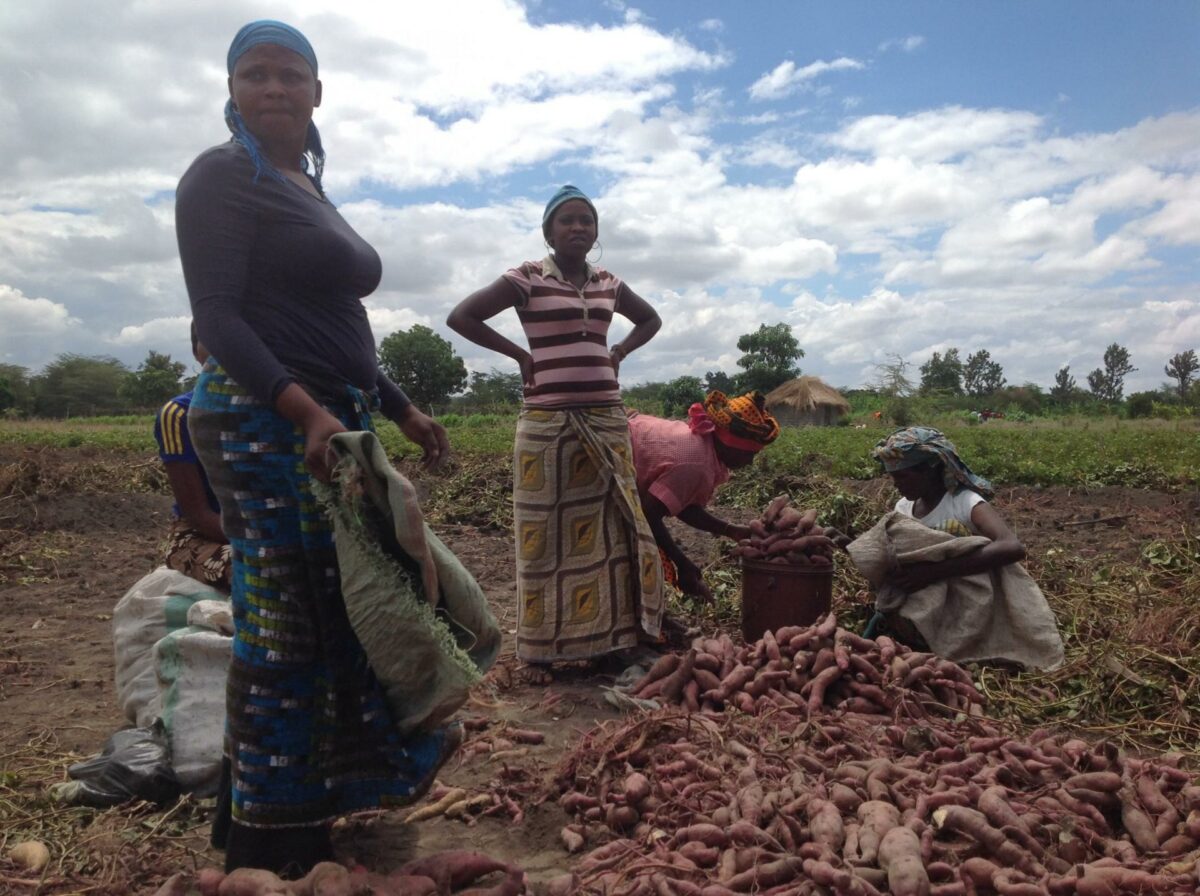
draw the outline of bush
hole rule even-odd
[[[897,396],[889,400],[884,407],[884,417],[888,419],[898,427],[905,427],[911,425],[913,417],[912,401],[907,397]]]
[[[1170,403],[1158,401],[1154,401],[1152,405],[1152,416],[1159,419],[1168,420],[1177,420],[1186,418],[1192,416],[1193,413],[1191,409],[1177,402]]]
[[[1158,394],[1151,392],[1140,392],[1130,396],[1126,404],[1126,411],[1129,418],[1134,419],[1150,417],[1154,412],[1155,399]]]

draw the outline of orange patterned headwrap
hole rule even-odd
[[[712,421],[715,427],[714,436],[730,447],[746,451],[757,452],[778,437],[780,430],[779,422],[765,409],[765,398],[759,391],[753,391],[731,399],[721,392],[714,390],[708,394],[703,404],[703,411]]]

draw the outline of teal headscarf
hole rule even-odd
[[[318,75],[318,65],[315,52],[306,37],[294,27],[280,21],[263,19],[246,24],[236,34],[227,53],[227,72],[232,77],[237,61],[252,47],[262,44],[272,44],[292,51],[304,58],[311,68],[315,79]],[[258,141],[250,132],[230,99],[225,105],[225,120],[234,140],[245,148],[255,166],[255,182],[264,172],[281,181],[287,180],[262,154]],[[306,172],[311,157],[314,181],[320,190],[325,156],[319,132],[315,125],[309,121],[305,147],[306,156],[302,159]]]
[[[897,430],[885,439],[879,441],[872,451],[872,455],[888,473],[939,460],[943,465],[943,476],[947,491],[955,494],[962,486],[974,490],[987,499],[993,498],[994,492],[990,482],[971,471],[958,455],[952,442],[940,431],[930,427],[915,426]]]
[[[545,208],[543,216],[542,227],[544,236],[548,238],[549,234],[549,226],[554,213],[565,202],[576,199],[581,200],[589,206],[598,227],[599,218],[595,206],[583,192],[573,185],[567,184],[559,189],[550,199]]]

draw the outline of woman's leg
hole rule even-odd
[[[240,868],[258,868],[271,871],[286,879],[295,879],[305,876],[317,863],[333,860],[334,856],[329,825],[288,828],[256,828],[233,821],[229,829],[226,848],[225,869],[227,873]]]

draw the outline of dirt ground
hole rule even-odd
[[[114,697],[111,615],[114,604],[134,582],[157,565],[171,509],[167,494],[129,490],[130,470],[151,470],[153,457],[84,457],[77,451],[0,447],[0,718],[0,774],[17,781],[25,772],[20,764],[31,751],[62,758],[61,780],[68,762],[95,754],[113,731],[125,725]],[[510,654],[516,618],[512,543],[507,532],[470,526],[448,526],[437,531],[480,581],[505,634],[504,672],[495,672],[461,715],[479,721],[503,721],[544,732],[547,742],[508,762],[492,762],[486,755],[447,764],[440,777],[446,785],[523,795],[521,822],[503,813],[467,824],[441,818],[406,827],[396,811],[356,817],[339,825],[339,854],[385,871],[411,855],[468,846],[523,865],[535,883],[566,869],[567,857],[558,835],[565,818],[552,799],[539,803],[536,795],[548,792],[556,764],[582,732],[621,713],[603,699],[612,678],[589,669],[563,670],[550,682],[520,666]],[[1200,496],[1115,488],[1085,490],[1020,488],[1004,489],[997,499],[1010,523],[1028,545],[1033,574],[1048,550],[1066,550],[1085,558],[1134,560],[1147,541],[1174,533],[1200,514]],[[186,836],[197,863],[220,864],[220,854],[207,849],[207,827],[201,820]],[[714,559],[717,549],[712,538],[677,529],[692,556]],[[846,482],[844,490],[879,494],[880,484]],[[73,476],[86,466],[87,488],[72,487]]]

